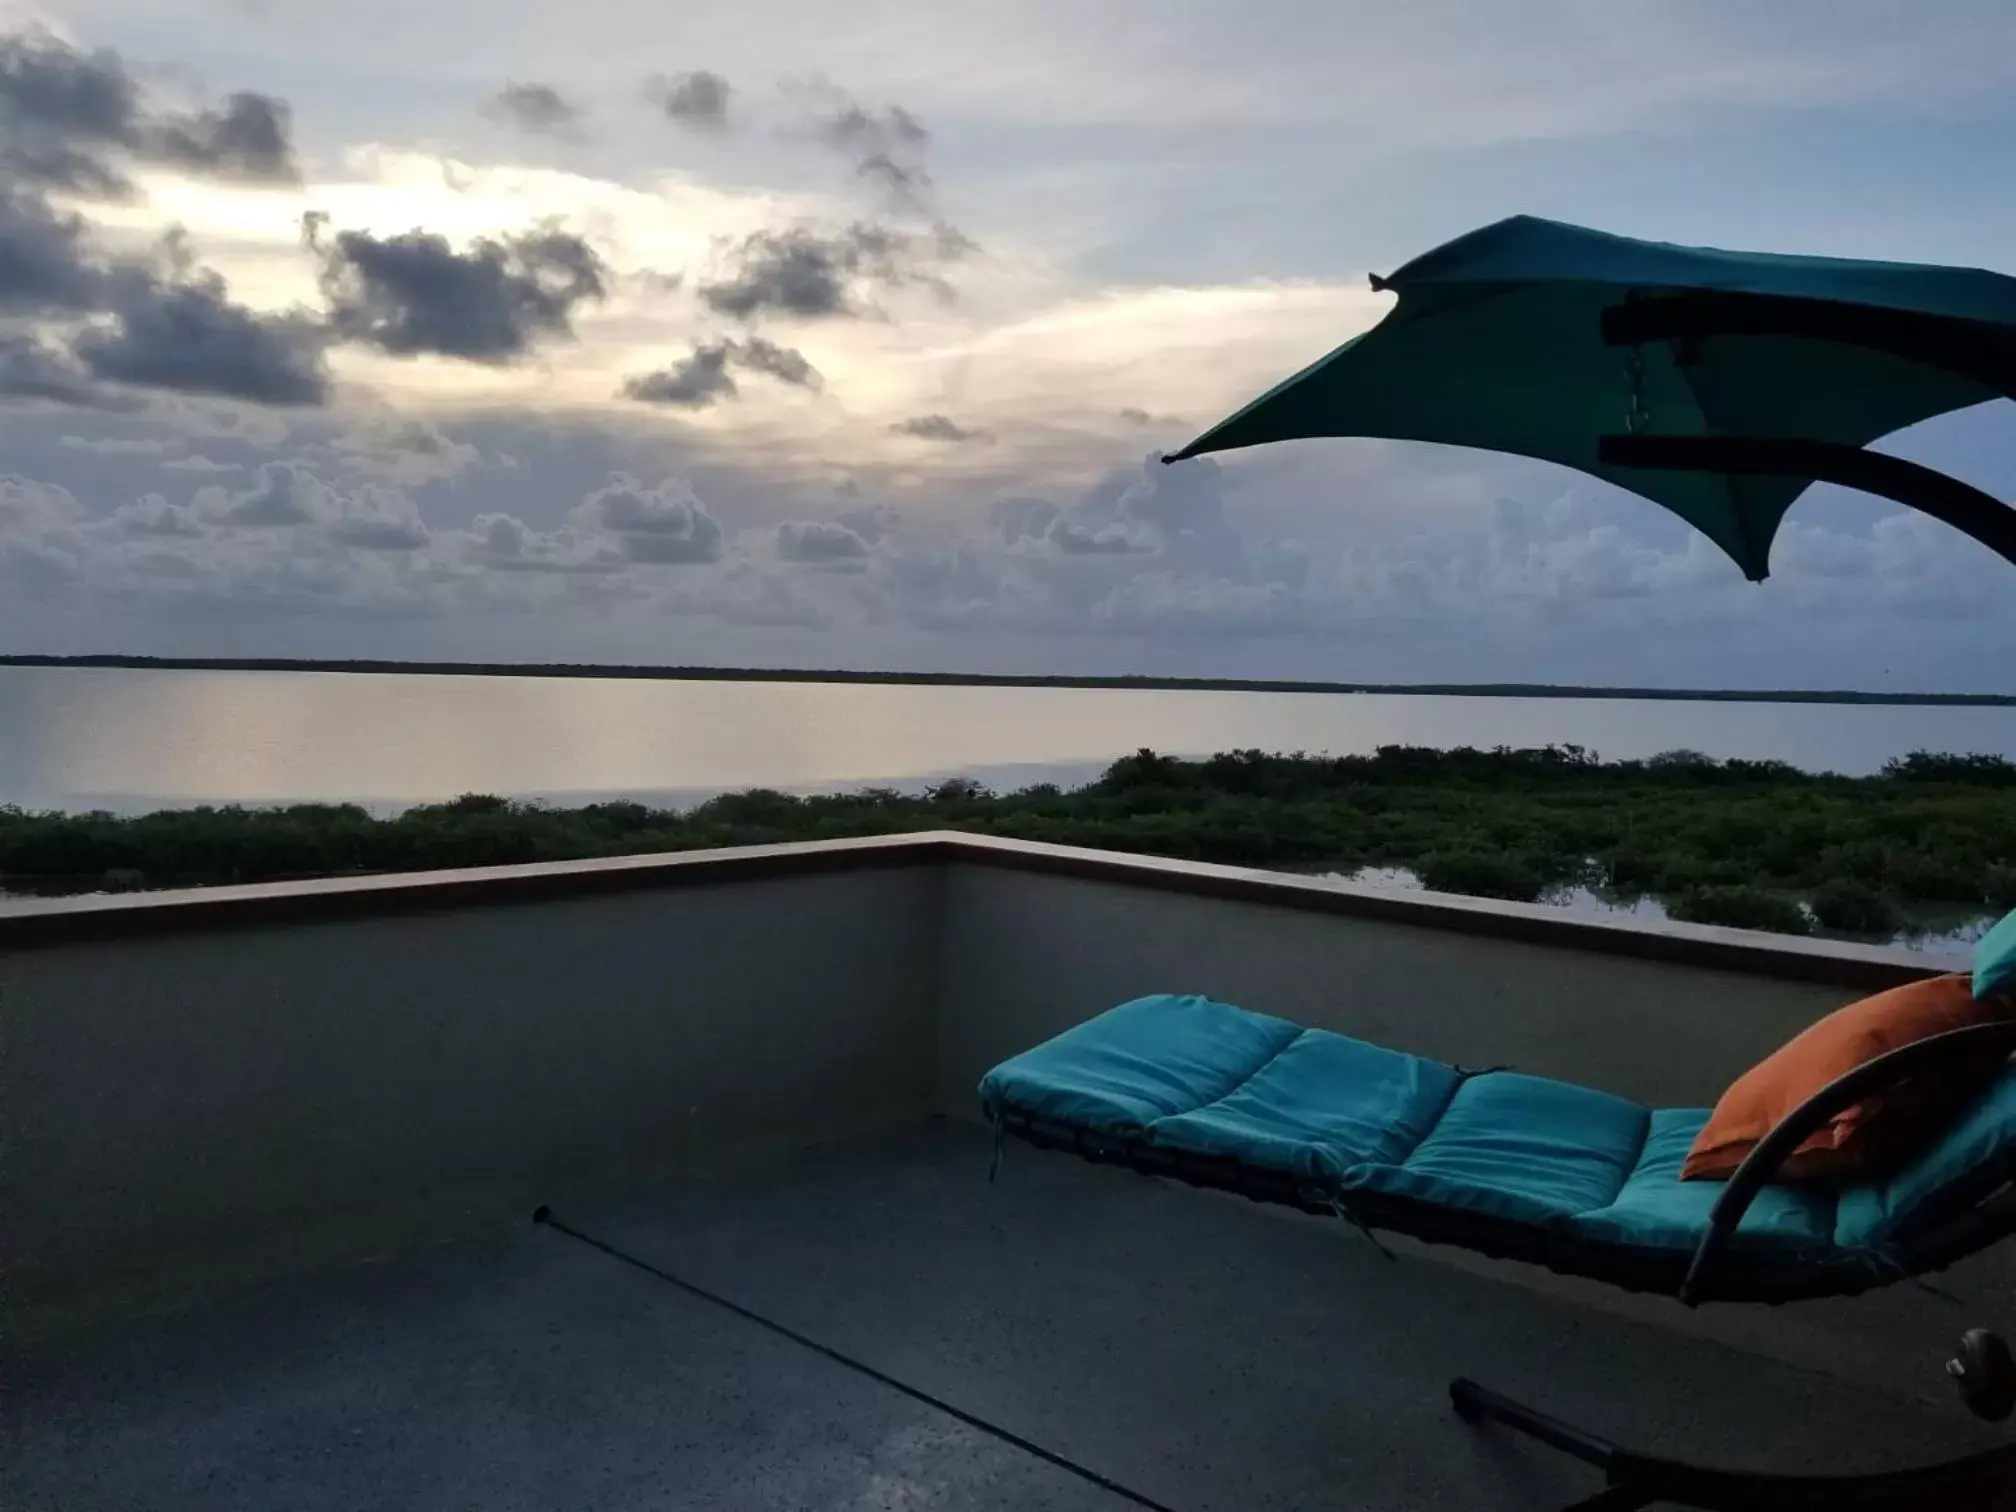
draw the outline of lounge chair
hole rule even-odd
[[[1707,1109],[1651,1109],[1604,1092],[1507,1070],[1468,1071],[1197,997],[1155,996],[1124,1004],[994,1068],[979,1085],[982,1108],[1000,1136],[1391,1231],[1683,1301],[1768,1303],[1849,1295],[1943,1268],[2016,1230],[2016,1064],[1906,1168],[1879,1183],[1839,1190],[1770,1181],[1787,1156],[1836,1113],[1944,1057],[2016,1051],[2016,1023],[2001,1022],[1937,1036],[1876,1059],[1825,1088],[1774,1128],[1727,1183],[1681,1182],[1679,1171]],[[2016,1494],[2016,1445],[1938,1466],[1866,1477],[1785,1477],[1709,1469],[1631,1453],[1460,1378],[1450,1386],[1453,1405],[1467,1420],[1493,1419],[1604,1469],[1610,1487],[1586,1507],[1637,1508],[1661,1501],[1708,1509],[1976,1506]]]

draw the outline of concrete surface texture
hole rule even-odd
[[[1414,1257],[1389,1262],[1351,1230],[1017,1148],[991,1186],[983,1133],[941,1122],[793,1158],[760,1176],[673,1184],[559,1213],[568,1224],[1179,1512],[1315,1509],[1550,1509],[1596,1489],[1592,1473],[1494,1429],[1462,1425],[1446,1408],[1447,1377],[1465,1373],[1644,1448],[1780,1470],[1874,1468],[1992,1445],[1996,1436],[1952,1406],[1941,1412]],[[14,1362],[0,1466],[0,1504],[12,1509],[179,1508],[1126,1508],[1130,1501],[553,1229],[524,1225],[506,1235],[267,1286],[190,1312],[117,1327]]]
[[[735,1152],[787,1149],[925,1114],[932,1098],[937,877],[933,869],[880,869],[487,908],[471,907],[249,929],[200,930],[0,953],[0,1130],[6,1141],[0,1280],[18,1307],[62,1315],[160,1303],[295,1267],[509,1225],[560,1185],[618,1182]]]

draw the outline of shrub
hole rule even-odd
[[[1874,935],[1891,935],[1902,925],[1900,912],[1889,898],[1876,889],[1850,878],[1837,878],[1822,884],[1808,899],[1813,915],[1822,928],[1844,932]]]
[[[2016,866],[1997,865],[1988,868],[1985,879],[1984,900],[1993,908],[2000,910],[2016,909]]]
[[[1774,893],[1746,885],[1706,886],[1685,889],[1667,900],[1668,915],[1681,921],[1790,934],[1810,933],[1810,920],[1797,904]]]
[[[1538,871],[1517,857],[1492,852],[1447,850],[1422,856],[1413,869],[1426,889],[1522,901],[1537,900],[1545,884]]]

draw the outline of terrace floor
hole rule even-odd
[[[1786,1470],[1872,1468],[1988,1446],[1998,1435],[1961,1413],[1883,1396],[1427,1259],[1388,1260],[1343,1224],[1315,1222],[1016,1147],[991,1187],[983,1132],[946,1123],[813,1153],[753,1176],[685,1183],[615,1207],[557,1214],[567,1225],[1179,1512],[1341,1508],[1552,1508],[1597,1489],[1594,1473],[1447,1410],[1446,1380],[1466,1373],[1643,1449]],[[0,1503],[8,1508],[744,1508],[1126,1508],[1130,1499],[553,1227],[528,1225],[508,1235],[275,1285],[181,1315],[124,1325],[57,1355],[18,1360],[5,1394]]]

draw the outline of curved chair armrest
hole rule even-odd
[[[1836,1078],[1783,1118],[1753,1149],[1730,1178],[1712,1210],[1708,1227],[1693,1257],[1678,1295],[1683,1305],[1697,1306],[1709,1266],[1724,1248],[1753,1201],[1800,1145],[1837,1115],[1859,1101],[1959,1052],[1982,1054],[2016,1051],[2016,1020],[1972,1026],[1929,1037],[1876,1058]]]

